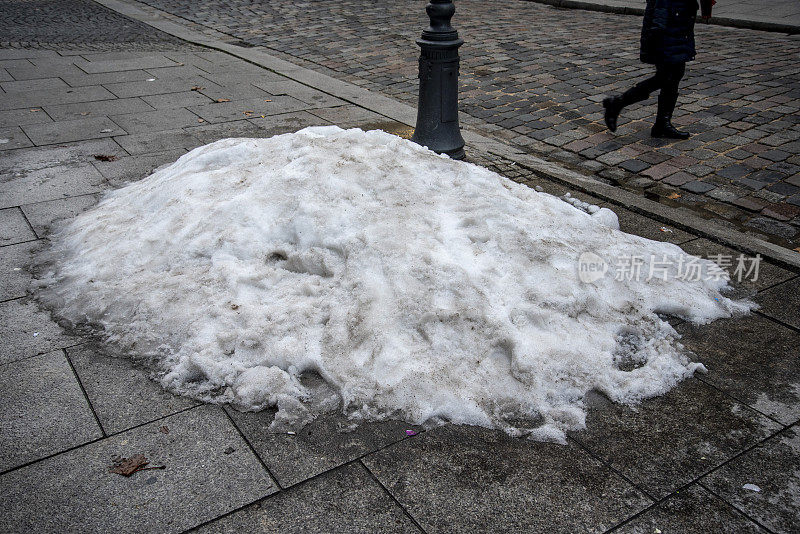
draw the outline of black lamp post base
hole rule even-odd
[[[436,152],[448,154],[452,159],[461,159],[465,158],[464,145],[458,121],[458,84],[459,62],[458,49],[463,43],[449,22],[455,10],[451,0],[431,0],[426,9],[431,21],[431,25],[417,42],[421,49],[419,64],[419,77],[420,81],[418,111],[416,127],[411,140]]]

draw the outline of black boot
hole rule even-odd
[[[658,104],[658,109],[655,123],[651,130],[651,136],[655,138],[662,138],[684,140],[691,136],[688,132],[681,132],[672,125],[671,120],[677,99],[677,93],[670,93],[663,90],[659,93]]]
[[[604,99],[602,104],[605,109],[604,116],[604,120],[607,127],[611,132],[615,132],[617,129],[617,121],[620,112],[624,106],[621,96],[615,96]]]
[[[617,131],[617,123],[620,112],[625,106],[645,100],[649,97],[650,91],[647,82],[636,85],[632,88],[617,96],[610,97],[603,100],[603,107],[605,108],[604,119],[606,125],[611,132]]]

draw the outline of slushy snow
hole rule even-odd
[[[209,402],[225,402],[246,410],[278,407],[274,428],[303,424],[322,408],[334,405],[354,421],[400,418],[419,425],[447,421],[502,429],[512,434],[562,442],[566,431],[585,427],[585,393],[598,389],[616,402],[629,403],[664,393],[703,366],[686,359],[673,328],[658,316],[659,312],[701,323],[746,312],[751,305],[724,297],[725,277],[696,281],[677,278],[674,265],[667,280],[615,277],[612,269],[592,282],[580,281],[578,266],[582,253],[612,264],[620,257],[644,257],[643,275],[653,257],[678,263],[681,248],[627,234],[615,229],[616,217],[587,204],[582,210],[558,198],[509,181],[484,168],[451,159],[384,132],[319,126],[267,139],[225,139],[194,150],[149,177],[107,194],[97,206],[77,217],[55,235],[40,280],[39,300],[70,324],[91,327],[110,348],[145,363],[165,389]],[[701,261],[708,273],[719,269],[710,262]]]

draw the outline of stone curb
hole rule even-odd
[[[645,10],[641,8],[577,0],[525,0],[532,2],[549,5],[556,7],[620,14],[642,16]],[[707,24],[746,29],[792,34],[800,34],[800,26],[789,24],[722,17],[712,17]]]
[[[463,135],[469,149],[501,156],[533,171],[541,177],[554,181],[686,231],[708,238],[749,254],[757,254],[795,272],[800,272],[800,254],[758,238],[725,227],[714,221],[704,219],[686,209],[671,208],[525,153],[509,145],[463,128]],[[137,7],[134,0],[93,0],[98,3],[117,12],[150,25],[159,30],[191,43],[224,52],[350,103],[412,127],[416,125],[416,109],[406,104],[272,56],[259,47],[243,48],[208,36],[147,12]]]

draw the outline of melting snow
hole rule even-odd
[[[263,139],[225,139],[194,150],[147,178],[107,194],[97,206],[74,219],[54,237],[40,281],[40,300],[64,320],[93,327],[109,346],[149,365],[155,378],[171,391],[211,402],[229,402],[242,409],[279,408],[274,427],[299,425],[333,402],[354,421],[399,418],[415,424],[449,421],[503,429],[512,434],[561,441],[565,431],[585,426],[584,394],[596,388],[618,402],[629,403],[664,393],[700,368],[683,355],[674,329],[655,314],[660,311],[700,323],[748,311],[750,305],[723,297],[726,280],[616,280],[612,270],[587,284],[579,278],[578,259],[583,253],[609,263],[623,256],[649,257],[677,260],[681,248],[619,232],[613,212],[569,203],[511,182],[481,167],[451,160],[387,133],[324,127]],[[305,379],[309,374],[322,376],[313,387]]]

